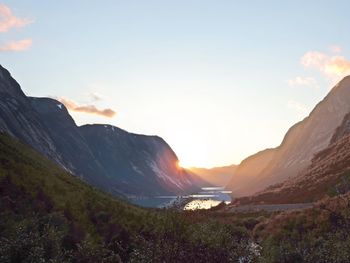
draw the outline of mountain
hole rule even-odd
[[[266,150],[249,157],[240,164],[237,169],[235,175],[229,183],[227,188],[233,191],[233,196],[247,196],[262,190],[273,184],[280,183],[291,177],[297,176],[302,170],[307,168],[311,164],[313,156],[328,146],[337,127],[339,127],[346,114],[350,111],[350,77],[346,77],[337,84],[330,92],[314,109],[307,118],[293,126],[286,134],[280,146],[276,148]]]
[[[335,131],[328,147],[317,153],[313,158],[310,165],[295,177],[289,178],[282,183],[273,185],[262,191],[252,196],[243,198],[238,198],[235,203],[240,204],[279,203],[292,203],[313,202],[321,199],[326,196],[332,196],[346,193],[350,191],[350,112],[344,118],[343,122]]]
[[[251,242],[248,233],[240,227],[210,220],[199,223],[192,219],[186,218],[186,214],[173,211],[140,208],[96,189],[66,171],[27,145],[4,133],[0,134],[0,262],[85,262],[89,263],[104,262],[215,262],[238,262],[243,256],[249,258],[254,255],[249,247]],[[221,234],[213,238],[217,231]]]
[[[94,186],[110,193],[125,196],[133,196],[175,194],[184,194],[198,190],[197,183],[199,178],[178,166],[178,158],[168,144],[162,139],[158,137],[133,134],[109,125],[89,125],[78,127],[63,104],[53,99],[28,97],[23,93],[18,83],[14,80],[6,69],[0,66],[0,131],[4,131],[30,145],[68,171],[85,180]]]
[[[31,105],[29,100],[22,91],[18,83],[14,80],[6,69],[0,66],[0,130],[8,133],[20,139],[33,146],[33,147],[64,167],[64,162],[62,157],[57,150],[54,142],[50,136],[49,132],[45,125],[41,122],[39,113],[35,111]]]
[[[192,167],[187,169],[193,172],[201,178],[209,183],[214,186],[226,186],[226,185],[231,179],[234,175],[237,167],[236,165],[232,165],[228,166],[209,168],[204,168]]]
[[[118,176],[115,176],[116,182],[120,189],[129,189],[128,192],[135,192],[142,195],[149,194],[155,195],[167,193],[184,193],[190,190],[195,190],[192,176],[179,166],[177,156],[167,143],[161,138],[157,136],[149,136],[133,134],[113,126],[107,125],[85,125],[78,128],[94,154],[95,158],[104,168],[107,174],[114,176],[118,170]]]

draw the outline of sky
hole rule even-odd
[[[66,105],[78,125],[89,123],[108,123],[131,132],[159,136],[165,139],[177,154],[183,166],[212,167],[240,163],[243,159],[260,150],[278,146],[290,126],[306,117],[312,109],[329,91],[335,83],[350,72],[349,1],[301,0],[253,0],[249,1],[227,0],[108,0],[104,1],[90,0],[58,1],[13,0],[0,2],[0,64],[9,70],[27,95],[56,98]]]

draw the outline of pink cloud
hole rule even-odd
[[[19,18],[14,15],[9,7],[5,6],[7,5],[0,4],[0,32],[6,32],[13,28],[18,28],[23,27],[33,22],[33,20],[32,19],[24,18]]]
[[[73,101],[68,99],[62,98],[55,98],[59,101],[66,106],[67,109],[71,111],[98,115],[110,118],[114,117],[116,114],[117,113],[113,110],[109,108],[105,109],[99,109],[94,105],[80,105]]]
[[[339,55],[334,56],[319,52],[315,51],[310,51],[305,54],[301,59],[301,64],[305,67],[318,69],[320,72],[329,78],[334,79],[345,76],[350,74],[350,61],[344,57]]]
[[[0,52],[10,52],[23,51],[27,50],[31,47],[32,43],[32,40],[30,39],[22,39],[24,40],[14,41],[13,41],[0,45]]]

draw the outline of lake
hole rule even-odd
[[[175,202],[184,204],[184,210],[209,209],[216,206],[222,202],[229,203],[231,202],[231,191],[227,191],[222,187],[203,187],[198,193],[190,195],[184,196],[160,196],[150,197],[134,198],[130,199],[131,202],[140,206],[145,207],[162,208],[170,206]],[[186,204],[186,199],[188,201]]]

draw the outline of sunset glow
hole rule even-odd
[[[0,6],[0,31],[2,38],[0,45],[1,63],[9,69],[23,86],[23,90],[30,96],[46,96],[65,99],[72,115],[79,125],[90,123],[108,123],[134,133],[160,136],[170,145],[181,161],[181,166],[211,167],[240,163],[243,159],[259,150],[279,145],[288,129],[295,123],[307,116],[310,111],[327,93],[330,87],[350,71],[349,34],[343,26],[348,19],[348,5],[346,1],[335,4],[304,1],[301,8],[299,2],[257,1],[253,6],[247,1],[220,1],[220,5],[213,1],[135,1],[114,1],[102,4],[98,1],[62,1],[45,5],[33,0],[26,1],[14,0]],[[66,6],[77,12],[67,12]],[[90,19],[98,14],[99,19]],[[317,36],[313,32],[323,32]]]

